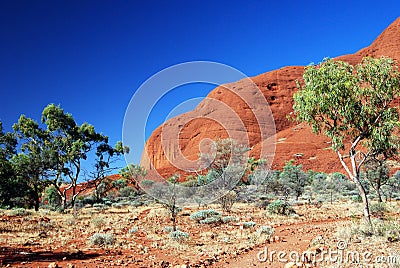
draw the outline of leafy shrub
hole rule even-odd
[[[116,240],[114,236],[111,234],[95,233],[91,238],[91,243],[94,245],[111,245],[115,244]]]
[[[215,211],[216,210],[209,209],[211,210],[202,210],[195,212],[190,215],[190,219],[199,222],[202,220],[206,220],[205,219],[213,216],[217,216],[221,217],[221,215],[220,213]]]
[[[31,214],[31,212],[23,208],[15,208],[11,211],[11,215],[16,216],[26,216]]]
[[[249,222],[243,222],[242,225],[243,223],[243,228],[247,229],[248,228],[254,228],[256,224],[256,223],[251,221]]]
[[[222,217],[221,220],[223,223],[236,222],[239,220],[235,217],[233,216],[224,216],[226,217]]]
[[[371,204],[370,209],[371,214],[374,216],[383,216],[384,214],[387,210],[385,204],[381,203],[373,203],[375,204]]]
[[[170,232],[169,237],[174,240],[180,242],[184,241],[185,240],[189,239],[190,235],[189,233],[185,232],[183,232],[178,230],[176,231]]]
[[[275,229],[269,226],[260,226],[256,232],[259,236],[260,236],[264,234],[265,234],[265,235],[267,239],[271,237],[274,233]]]
[[[376,223],[375,223],[374,227],[375,235],[381,236],[386,238],[389,242],[396,242],[400,240],[400,223],[396,221],[392,221],[386,222],[380,221]]]
[[[362,201],[362,199],[360,195],[353,195],[351,198],[353,202],[357,203],[361,203]]]
[[[220,222],[221,220],[221,216],[219,215],[214,215],[212,216],[211,216],[199,221],[200,224],[216,224]]]
[[[287,203],[285,201],[281,200],[275,200],[268,205],[267,209],[270,213],[282,215],[289,215],[295,213],[294,209]]]
[[[134,196],[136,193],[136,192],[133,188],[129,186],[126,186],[124,187],[120,189],[119,188],[118,194],[119,196],[124,197]]]

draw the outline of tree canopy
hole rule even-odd
[[[332,148],[337,153],[341,163],[351,179],[356,183],[365,206],[364,211],[365,218],[370,222],[368,202],[364,189],[359,180],[360,170],[365,162],[370,158],[379,156],[390,157],[398,153],[398,139],[397,135],[400,124],[399,119],[398,107],[394,105],[394,101],[399,95],[400,78],[396,61],[389,58],[383,57],[378,59],[370,58],[364,58],[361,63],[353,66],[348,63],[331,59],[325,59],[320,65],[312,65],[306,68],[303,76],[304,80],[303,84],[298,83],[299,91],[294,94],[294,110],[297,120],[309,124],[314,132],[318,134],[322,133],[332,140]]]

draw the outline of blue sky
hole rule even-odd
[[[312,62],[318,62],[327,56],[331,57],[354,52],[370,44],[400,13],[400,4],[399,0],[377,1],[219,1],[154,1],[50,0],[1,0],[0,5],[0,119],[8,131],[22,113],[39,121],[42,109],[49,103],[59,104],[80,123],[87,121],[95,126],[97,130],[109,136],[112,143],[120,140],[125,110],[136,89],[147,79],[162,69],[178,63],[197,60],[215,61],[229,65],[251,76],[288,65],[306,65]],[[149,132],[161,123],[176,105],[187,99],[206,95],[212,87],[196,85],[162,99],[152,113],[147,130]]]

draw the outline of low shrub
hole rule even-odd
[[[362,201],[362,199],[360,195],[353,195],[352,197],[351,195],[351,200],[356,203],[361,203]]]
[[[268,205],[267,209],[270,213],[274,214],[285,215],[289,215],[295,213],[294,209],[286,202],[282,200],[275,200]]]
[[[130,204],[132,207],[138,207],[143,205],[143,202],[134,200],[135,201],[131,201]]]
[[[204,219],[215,216],[218,217],[218,216],[221,217],[221,215],[220,213],[215,211],[216,210],[209,209],[211,210],[202,210],[195,212],[190,215],[190,219],[199,222],[202,220],[206,220]]]
[[[262,234],[270,235],[270,236],[274,234],[275,230],[275,229],[270,226],[267,226],[263,225],[265,226],[261,226],[257,229],[257,233],[261,235]]]
[[[221,219],[221,216],[219,215],[213,215],[215,216],[208,217],[204,219],[199,221],[200,224],[215,224],[220,223]]]
[[[370,209],[371,214],[376,217],[380,217],[384,215],[385,211],[386,213],[387,211],[386,207],[384,203],[373,203],[375,204],[371,204]]]
[[[115,237],[111,234],[95,233],[91,238],[91,243],[94,245],[102,246],[103,245],[114,245],[116,241]]]
[[[256,223],[251,221],[249,222],[243,222],[242,225],[243,223],[243,228],[246,229],[250,228],[254,228],[256,224]]]
[[[11,215],[16,216],[26,216],[31,214],[31,212],[23,208],[15,208],[11,211]]]
[[[236,222],[239,220],[235,217],[233,216],[224,216],[226,217],[222,217],[221,220],[223,223]]]
[[[189,233],[185,232],[183,232],[178,230],[176,231],[170,232],[169,237],[173,240],[180,242],[184,241],[188,239],[189,239],[190,235]]]

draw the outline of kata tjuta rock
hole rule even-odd
[[[280,169],[289,159],[295,159],[297,164],[302,164],[306,170],[311,169],[317,171],[331,172],[343,170],[330,146],[329,140],[322,135],[318,136],[312,133],[309,127],[302,125],[297,125],[286,117],[292,113],[293,100],[292,96],[297,91],[296,80],[301,81],[305,66],[289,66],[250,78],[254,83],[244,80],[217,87],[192,111],[173,118],[169,120],[155,130],[147,141],[142,155],[141,164],[148,170],[155,170],[165,178],[175,173],[182,173],[180,164],[190,171],[190,165],[198,160],[200,150],[210,147],[210,141],[231,136],[228,132],[237,131],[236,136],[247,136],[251,148],[250,155],[259,156],[263,144],[274,144],[273,148],[268,148],[268,154],[273,154],[272,150],[275,149],[275,155],[272,166],[273,169]],[[357,64],[366,56],[376,57],[387,56],[400,61],[400,18],[398,18],[385,30],[381,33],[371,45],[353,54],[337,57],[338,60],[346,61],[352,64]],[[250,106],[256,107],[261,104],[256,93],[253,97],[251,94],[255,92],[254,84],[260,89],[268,104],[273,116],[276,129],[276,136],[272,129],[271,122],[258,122]],[[241,119],[229,118],[228,110]],[[246,101],[236,93],[246,94]],[[224,118],[222,123],[214,118]],[[264,129],[266,135],[261,134]]]

